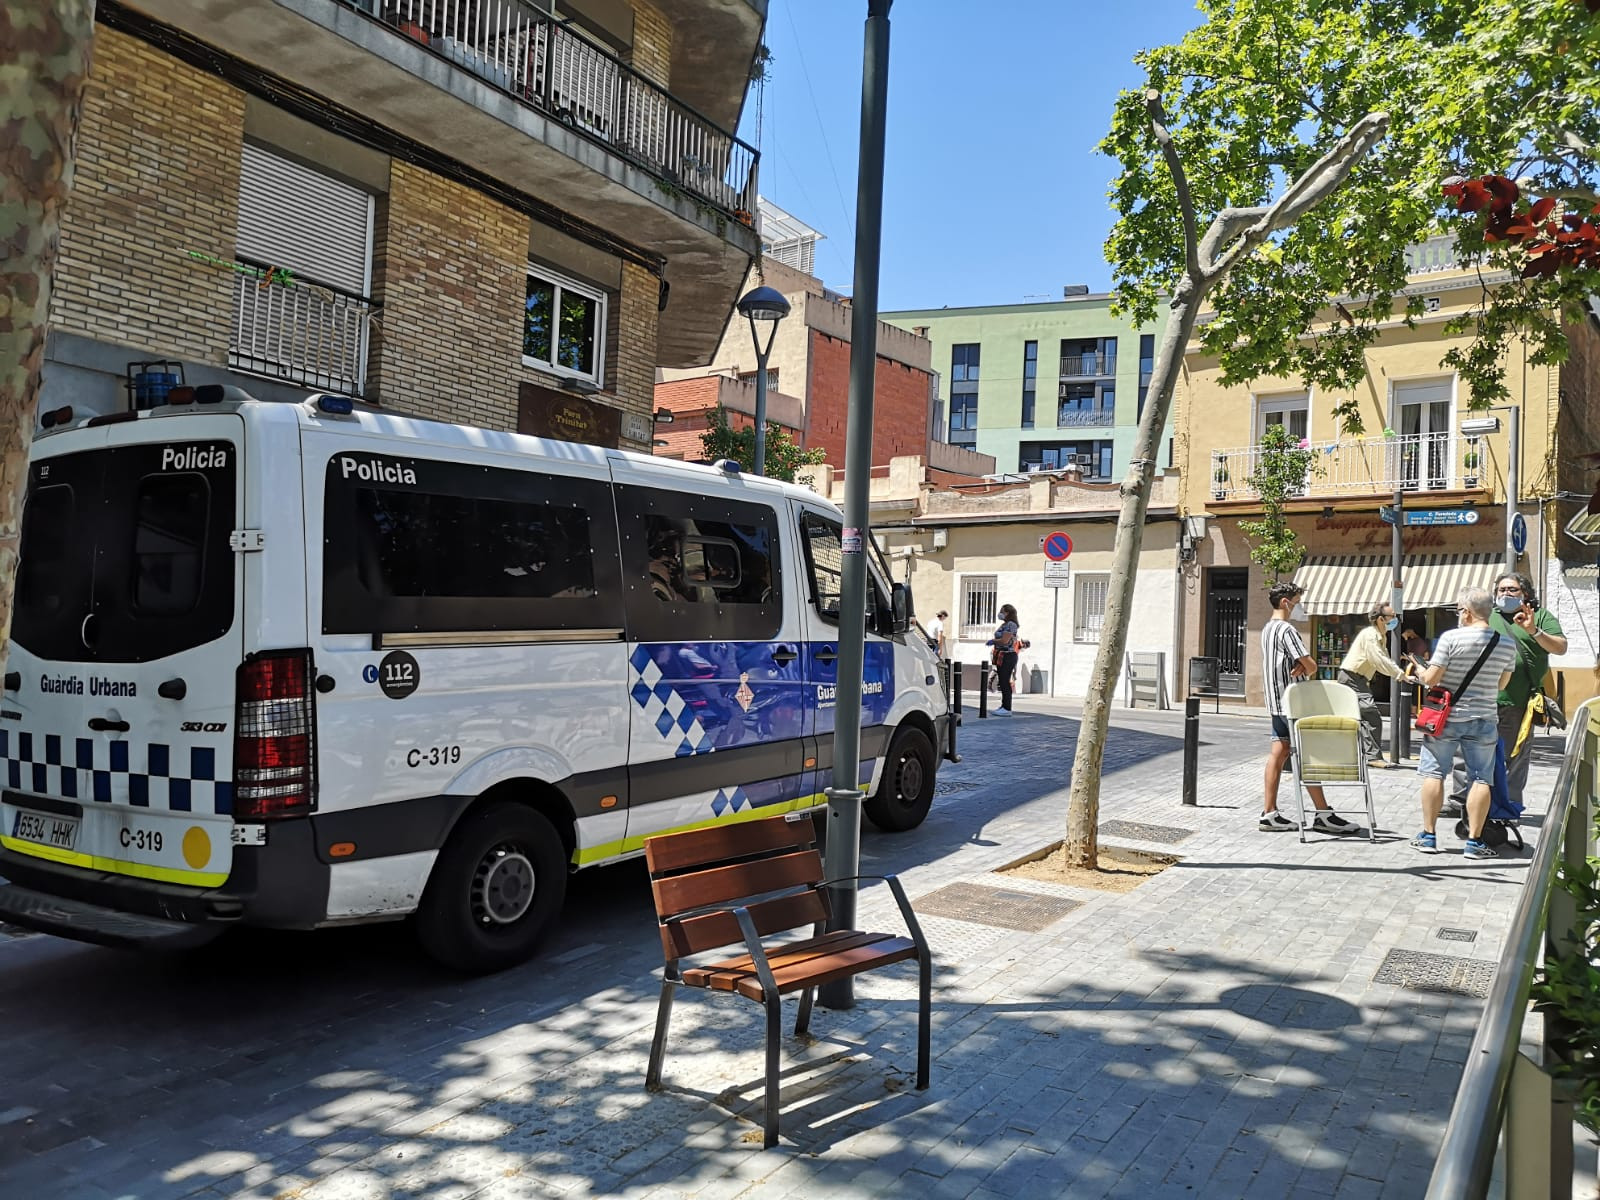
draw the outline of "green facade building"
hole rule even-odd
[[[1075,294],[1057,302],[882,312],[883,321],[927,337],[933,344],[933,367],[939,376],[939,409],[935,416],[942,439],[995,457],[999,473],[1078,468],[1085,482],[1114,482],[1126,471],[1165,313],[1144,329],[1111,314],[1109,295]],[[1171,466],[1170,421],[1157,467]]]

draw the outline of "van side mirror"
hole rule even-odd
[[[908,586],[902,583],[894,583],[892,587],[892,603],[895,632],[900,633],[908,630],[914,615],[912,599]]]

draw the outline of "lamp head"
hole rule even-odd
[[[739,313],[752,321],[780,321],[789,315],[791,307],[786,298],[774,288],[763,285],[753,289],[740,298],[736,306]]]

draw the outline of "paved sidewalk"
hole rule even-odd
[[[937,953],[932,1088],[915,1091],[915,968],[862,977],[852,1011],[816,1010],[810,1040],[786,1040],[782,1148],[760,1150],[761,1033],[755,1004],[685,992],[676,1007],[661,1095],[642,1090],[661,964],[642,870],[630,865],[575,884],[572,925],[537,964],[487,980],[456,982],[396,961],[405,944],[397,934],[261,941],[243,962],[221,956],[212,970],[128,967],[129,957],[37,938],[0,947],[0,1051],[12,1113],[0,1112],[0,1177],[17,1197],[512,1200],[545,1196],[760,1197],[1419,1197],[1529,858],[1468,864],[1442,821],[1442,855],[1420,856],[1405,844],[1418,825],[1414,771],[1375,771],[1379,841],[1257,832],[1265,721],[1204,714],[1199,807],[1179,806],[1182,714],[1119,714],[1106,757],[1101,819],[1171,828],[1122,831],[1106,841],[1174,852],[1183,861],[1130,893],[1114,896],[990,873],[1061,836],[1076,723],[1067,706],[1019,698],[1018,716],[964,724],[961,765],[945,764],[933,816],[912,835],[866,835],[862,870],[899,870],[914,901],[958,881],[1082,903],[1035,933],[942,916],[925,922]],[[1393,950],[1439,955],[1441,992],[1374,980]],[[1542,741],[1528,787],[1530,847],[1555,773],[1556,740]],[[894,929],[893,901],[880,885],[861,895],[861,923]],[[80,1046],[84,1069],[71,1072],[51,1046]],[[333,978],[348,988],[336,1010],[323,1002]],[[1441,929],[1467,931],[1472,941],[1441,941]]]

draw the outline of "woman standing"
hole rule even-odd
[[[1337,680],[1356,691],[1360,708],[1363,752],[1371,765],[1386,766],[1382,759],[1382,719],[1372,695],[1372,682],[1379,671],[1400,682],[1409,682],[1413,679],[1408,670],[1400,666],[1385,652],[1383,644],[1386,635],[1396,627],[1398,622],[1390,603],[1373,604],[1368,613],[1369,624],[1357,634],[1339,669]]]
[[[1019,628],[1016,609],[1008,603],[999,607],[1001,622],[994,635],[986,644],[994,648],[1001,705],[995,711],[995,715],[1012,715],[1013,679],[1018,660],[1018,640]]]

